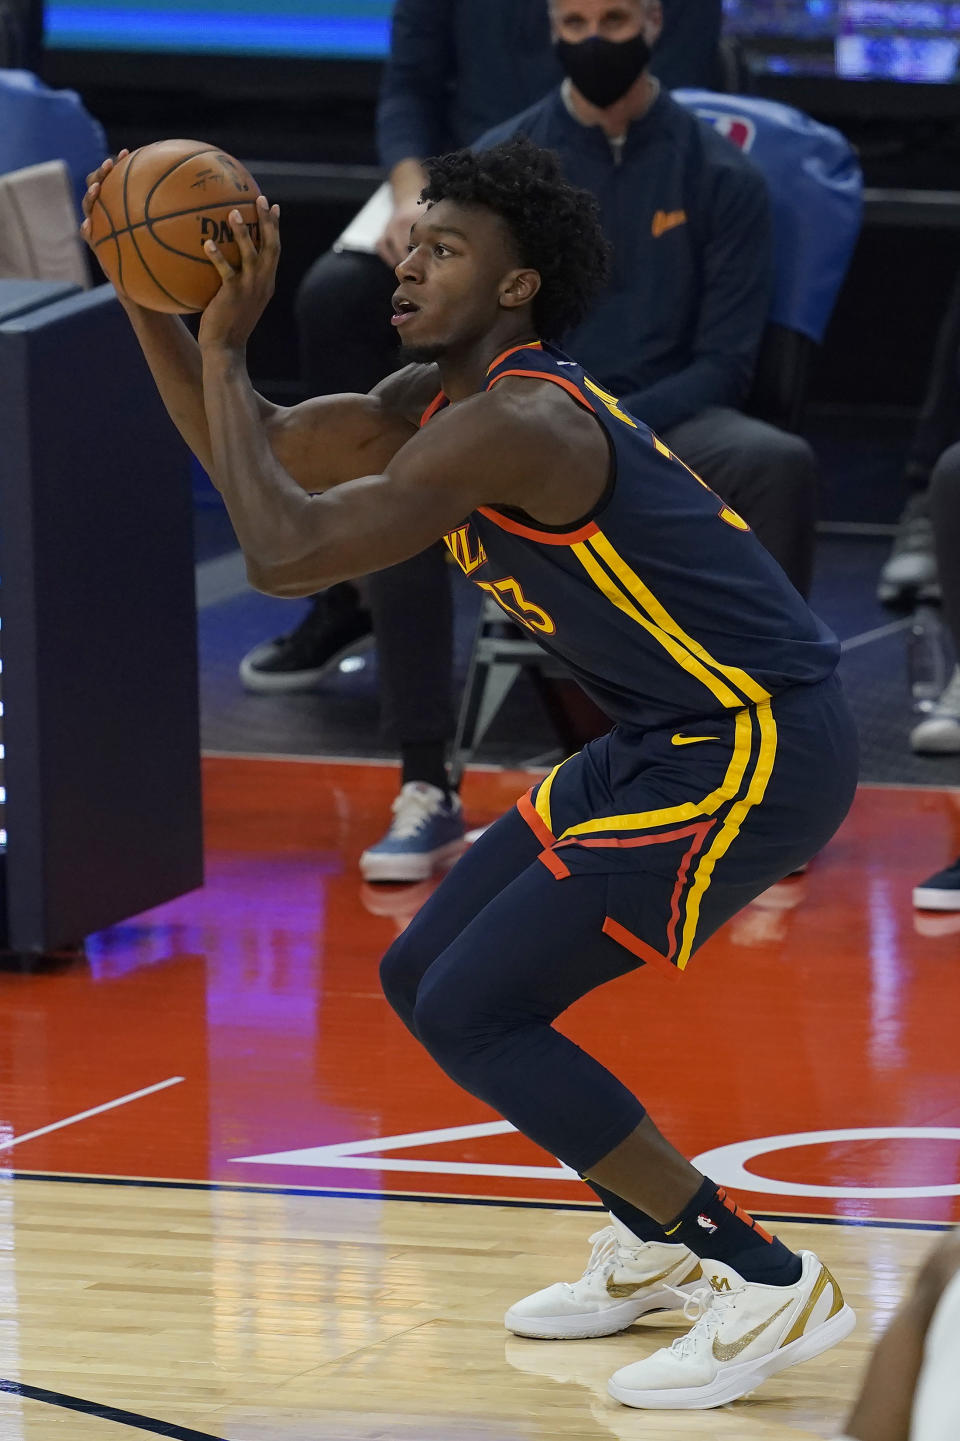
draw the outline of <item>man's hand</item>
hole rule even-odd
[[[130,152],[125,148],[120,150],[117,156],[106,158],[96,170],[86,176],[87,189],[82,200],[84,219],[80,227],[81,236],[92,249],[92,230],[91,215],[103,183],[117,161],[124,159]]]
[[[228,219],[241,256],[240,269],[233,268],[212,240],[205,243],[204,251],[221,276],[221,287],[203,311],[197,339],[201,350],[243,351],[250,336],[273,294],[280,251],[278,204],[271,207],[265,196],[259,195],[256,202],[261,242],[258,251],[239,211],[231,211]]]
[[[388,266],[394,268],[408,255],[410,231],[412,226],[423,212],[419,200],[410,200],[397,205],[385,230],[377,243],[377,253]]]
[[[389,176],[393,199],[393,213],[376,247],[378,255],[390,268],[395,268],[408,254],[410,229],[423,212],[419,197],[428,184],[428,175],[420,161],[413,156],[398,162],[393,168]]]

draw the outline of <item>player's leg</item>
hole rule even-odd
[[[854,1319],[831,1275],[811,1252],[797,1257],[760,1227],[682,1157],[658,1131],[639,1101],[608,1071],[555,1029],[551,1022],[579,996],[636,966],[635,958],[602,933],[607,904],[606,876],[576,875],[559,882],[537,862],[511,881],[452,941],[420,978],[412,1020],[413,1030],[449,1076],[497,1110],[542,1147],[664,1224],[668,1241],[709,1259],[708,1276],[717,1293],[701,1292],[707,1314],[681,1348],[671,1348],[619,1372],[611,1383],[613,1394],[631,1406],[697,1408],[722,1404],[753,1389],[766,1376],[828,1348],[850,1331]],[[558,1330],[533,1334],[598,1334]]]
[[[638,967],[637,958],[605,933],[609,878],[605,875],[576,875],[559,882],[537,861],[511,879],[458,931],[418,979],[411,1028],[446,1072],[464,1088],[498,1110],[521,1131],[571,1167],[639,1207],[662,1225],[671,1226],[699,1192],[704,1179],[660,1134],[639,1100],[601,1064],[554,1028],[553,1021],[575,1001],[597,987]],[[786,1248],[759,1237],[753,1225],[731,1219],[738,1248],[729,1254],[753,1275],[777,1278],[782,1268],[795,1275]],[[710,1232],[713,1256],[728,1233],[721,1221]],[[702,1232],[680,1239],[702,1253]],[[762,1259],[747,1259],[740,1251],[757,1252]],[[634,879],[639,887],[647,880],[639,871]],[[662,887],[661,877],[651,877],[649,883]],[[403,951],[405,936],[392,949]]]
[[[383,957],[380,967],[380,981],[387,1000],[410,1031],[417,1036],[414,1015],[419,988],[424,975],[451,943],[492,900],[535,860],[542,847],[514,807],[482,833],[457,863]]]
[[[464,933],[472,921],[534,863],[543,847],[514,807],[479,837],[386,953],[380,967],[381,986],[388,1001],[409,1030],[420,1040],[415,1018],[418,995],[423,978],[441,955]],[[621,1269],[640,1264],[633,1254],[649,1243],[663,1243],[663,1229],[643,1210],[591,1181],[591,1186],[611,1215]],[[599,937],[616,975],[633,968],[635,961],[604,936]],[[578,1334],[606,1334],[617,1327]],[[647,1253],[642,1263],[649,1268]],[[630,1324],[631,1315],[621,1325]]]
[[[810,446],[800,437],[731,409],[718,407],[704,411],[670,430],[664,437],[668,445],[749,523],[760,541],[777,560],[800,593],[808,596],[812,577],[819,490],[819,469]]]

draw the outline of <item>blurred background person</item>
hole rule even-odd
[[[942,593],[943,614],[955,656],[960,658],[960,447],[959,443],[950,447],[939,459],[933,469],[929,490],[929,504],[936,560]],[[913,728],[910,739],[913,751],[932,754],[960,754],[960,665],[956,665],[945,689],[929,714]],[[929,877],[914,889],[913,902],[919,910],[960,911],[960,861],[959,857],[953,864]]]
[[[960,438],[960,280],[958,274],[940,323],[927,385],[904,470],[904,481],[909,497],[898,522],[892,548],[879,576],[877,595],[881,603],[897,608],[940,598],[937,552],[934,540],[930,492],[933,468],[951,445]]]
[[[960,1361],[960,1236],[954,1231],[937,1244],[922,1267],[910,1291],[875,1348],[857,1400],[847,1423],[846,1434],[837,1441],[955,1441],[960,1434],[960,1386],[957,1381],[957,1368]]]

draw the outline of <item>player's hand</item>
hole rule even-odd
[[[203,310],[197,340],[202,348],[219,348],[229,350],[242,350],[273,294],[280,252],[278,204],[271,207],[265,196],[259,195],[256,202],[260,232],[260,247],[258,251],[238,209],[231,211],[228,218],[240,255],[240,267],[235,270],[212,240],[205,243],[204,251],[221,276],[221,287]]]
[[[423,212],[423,208],[416,198],[397,205],[376,247],[378,254],[385,263],[393,269],[405,258],[408,252],[411,227]]]
[[[91,215],[103,182],[116,163],[126,157],[130,151],[125,148],[119,151],[116,157],[107,157],[100,166],[86,177],[87,189],[82,200],[82,207],[84,219],[80,227],[80,232],[86,243],[91,244]]]

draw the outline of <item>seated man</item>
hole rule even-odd
[[[882,604],[901,609],[940,598],[940,587],[931,513],[931,488],[933,472],[960,434],[960,273],[942,312],[926,387],[906,462],[904,482],[908,497],[897,526],[891,551],[881,570],[876,597]]]
[[[762,175],[737,149],[666,94],[648,67],[660,24],[658,0],[631,0],[615,9],[582,0],[549,0],[552,23],[566,80],[543,100],[481,139],[481,148],[521,133],[557,153],[567,178],[598,196],[603,227],[614,253],[613,280],[596,306],[564,343],[613,391],[744,516],[802,594],[808,593],[811,578],[817,486],[817,468],[807,443],[742,413],[772,294],[772,254],[768,198]]]
[[[955,657],[960,658],[960,567],[957,560],[960,541],[960,442],[945,449],[933,468],[927,494],[935,562],[939,573],[944,621],[952,639]],[[960,666],[957,665],[930,713],[913,728],[910,737],[911,748],[918,754],[960,754]]]
[[[930,512],[942,593],[944,618],[952,640],[955,655],[960,658],[960,566],[957,559],[960,548],[960,446],[959,442],[947,449],[934,466],[929,489]],[[910,738],[913,751],[934,754],[960,754],[960,668],[959,664],[931,713],[914,727]],[[918,910],[960,911],[960,860],[959,856],[952,864],[921,882],[913,891],[913,903]]]

